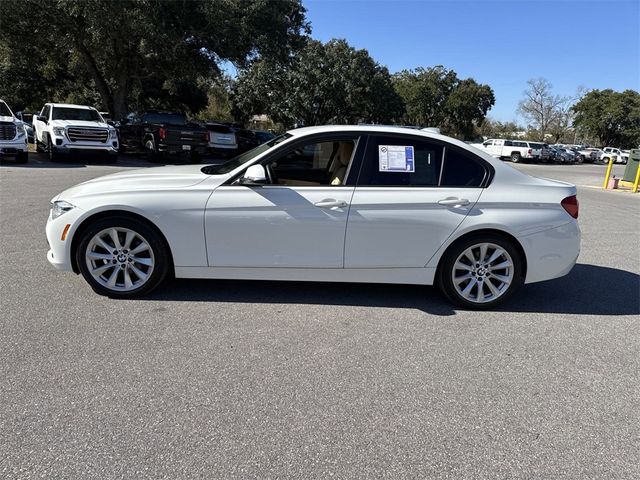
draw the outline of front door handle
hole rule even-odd
[[[347,206],[347,202],[339,200],[338,201],[331,199],[327,199],[314,203],[314,206],[321,208],[343,208]]]
[[[455,208],[457,208],[468,205],[470,203],[468,199],[451,197],[448,197],[448,198],[438,201],[438,204],[445,206],[451,206]]]

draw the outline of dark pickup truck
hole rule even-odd
[[[208,131],[200,125],[188,122],[184,114],[172,112],[147,111],[139,113],[131,113],[119,122],[118,128],[121,147],[121,151],[136,152],[145,152],[150,161],[157,161],[168,155],[187,155],[190,160],[196,162],[200,162],[200,157],[206,153],[209,136]]]

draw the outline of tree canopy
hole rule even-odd
[[[438,126],[446,133],[459,134],[468,138],[473,134],[474,126],[482,123],[488,111],[495,102],[495,97],[492,89],[487,85],[478,84],[474,79],[460,79],[454,70],[449,70],[442,66],[427,68],[418,68],[414,70],[404,70],[394,75],[393,83],[397,91],[402,98],[406,109],[403,119],[404,123],[411,125],[424,126]]]
[[[194,111],[202,109],[207,103],[207,87],[199,83],[199,79],[218,75],[220,62],[229,61],[241,66],[257,56],[286,58],[309,30],[300,0],[258,0],[250,2],[239,0],[202,0],[195,2],[176,0],[84,0],[80,2],[61,0],[22,0],[18,2],[0,2],[0,17],[2,21],[0,32],[0,87],[15,105],[32,107],[53,99],[94,99],[98,93],[98,105],[111,111],[114,116],[122,115],[131,103],[141,106],[179,106]]]
[[[598,139],[602,146],[613,146],[623,148],[637,148],[640,144],[640,93],[633,90],[626,90],[622,92],[616,92],[610,89],[604,90],[593,90],[584,95],[573,107],[575,114],[574,125],[580,130]]]
[[[388,70],[375,62],[365,50],[357,50],[347,44],[346,40],[332,40],[326,43],[309,39],[303,48],[285,62],[268,59],[261,59],[240,73],[234,88],[232,98],[234,114],[240,117],[264,112],[275,121],[287,126],[296,124],[313,125],[332,123],[356,123],[360,121],[376,123],[393,121],[402,115],[402,101],[393,88]]]

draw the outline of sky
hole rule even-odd
[[[325,42],[333,38],[345,38],[352,47],[367,50],[374,59],[394,73],[401,70],[441,65],[454,70],[461,79],[470,77],[493,88],[497,101],[489,113],[490,117],[500,121],[523,120],[515,113],[529,79],[543,77],[550,81],[556,94],[574,97],[578,88],[597,89],[611,88],[617,91],[628,89],[640,90],[640,0],[627,1],[605,0],[508,1],[412,0],[303,0],[312,29],[312,37]]]

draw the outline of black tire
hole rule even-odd
[[[50,162],[54,163],[58,161],[59,159],[59,155],[54,151],[51,140],[48,136],[47,139],[47,151],[49,159]]]
[[[83,232],[75,253],[77,264],[82,275],[96,293],[101,295],[120,299],[137,298],[148,294],[160,285],[170,272],[172,263],[168,248],[160,234],[153,228],[143,221],[124,216],[115,216],[99,219]],[[139,287],[132,290],[124,291],[113,290],[99,283],[90,272],[85,255],[94,236],[106,229],[119,227],[131,230],[145,239],[153,252],[154,264],[153,269],[147,280]]]
[[[199,164],[201,161],[201,155],[197,152],[191,152],[189,156],[188,162],[191,164]]]
[[[582,164],[585,160],[585,157],[583,155],[579,155],[577,158],[577,162],[578,164]]]
[[[153,163],[156,163],[160,161],[160,156],[157,151],[155,141],[151,138],[146,139],[144,144],[147,160]]]
[[[511,162],[516,163],[520,163],[522,158],[520,153],[516,152],[513,152],[510,157]]]
[[[24,164],[28,162],[28,152],[21,152],[16,155],[15,162],[19,164]]]
[[[454,304],[465,309],[476,310],[488,310],[508,300],[524,283],[523,259],[519,250],[511,241],[499,235],[493,234],[480,234],[465,238],[451,245],[442,257],[438,271],[438,285],[446,297]],[[498,246],[508,253],[511,258],[513,266],[513,277],[511,282],[496,299],[480,303],[469,301],[456,290],[453,279],[454,267],[457,260],[467,249],[482,243],[488,243]]]
[[[34,137],[34,141],[36,152],[40,153],[44,153],[44,150],[41,143]]]

